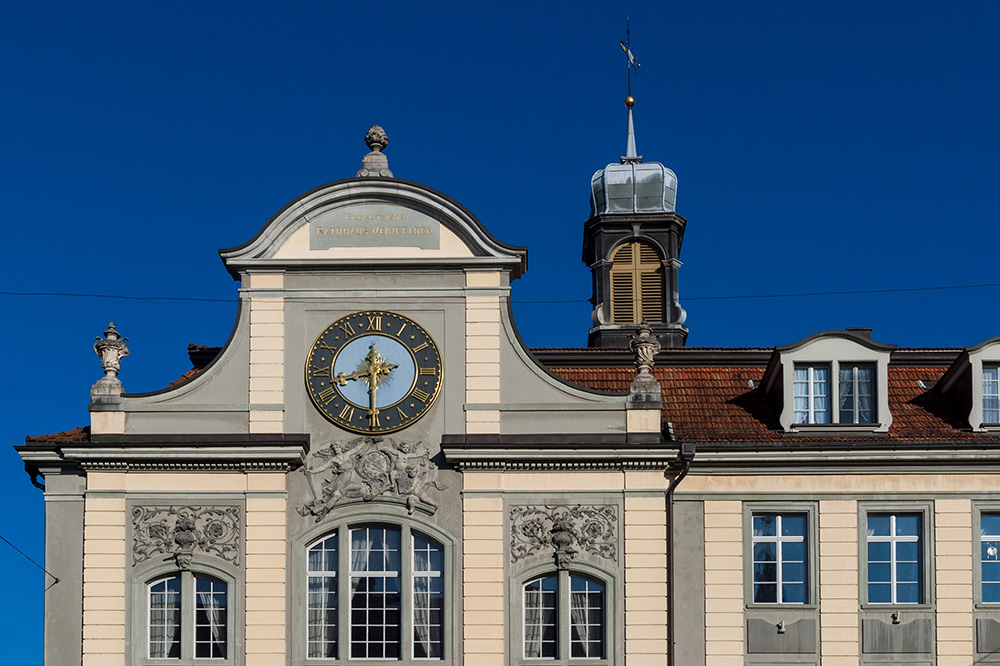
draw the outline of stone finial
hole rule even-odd
[[[636,367],[638,368],[640,374],[648,374],[655,363],[654,358],[656,354],[661,350],[661,345],[658,340],[658,336],[652,334],[652,330],[644,318],[636,335],[631,336],[629,347],[634,354]]]
[[[365,141],[371,152],[364,156],[362,167],[355,176],[363,178],[374,177],[392,178],[393,174],[388,167],[387,157],[381,152],[388,144],[388,136],[380,125],[373,125],[368,131],[365,137]]]
[[[661,388],[659,382],[650,372],[654,364],[654,356],[661,350],[661,345],[648,323],[643,320],[636,334],[631,336],[629,346],[633,353],[638,371],[630,386],[630,395],[628,399],[628,409],[658,409],[662,408],[661,397]]]
[[[104,339],[97,335],[93,350],[101,359],[106,378],[115,379],[120,369],[120,360],[130,353],[126,343],[129,338],[122,338],[111,321],[108,328],[104,333]]]
[[[365,138],[365,141],[370,150],[377,152],[383,151],[388,144],[388,139],[387,135],[382,127],[378,125],[373,125],[368,131]]]

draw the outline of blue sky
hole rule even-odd
[[[360,165],[366,128],[379,122],[391,138],[386,153],[396,176],[428,184],[465,204],[500,240],[529,247],[529,272],[514,287],[516,324],[531,346],[583,346],[589,324],[590,275],[580,258],[590,176],[623,153],[625,141],[625,64],[618,45],[630,13],[633,49],[643,66],[633,82],[638,153],[673,168],[679,178],[678,211],[688,219],[679,296],[689,315],[690,345],[761,346],[790,343],[823,329],[871,325],[875,339],[904,346],[968,346],[999,334],[998,287],[834,296],[709,300],[705,297],[919,288],[1000,283],[995,261],[1000,213],[1000,57],[996,41],[1000,4],[992,2],[797,2],[349,3],[304,1],[290,3],[7,2],[0,6],[0,171],[0,214],[7,239],[0,291],[74,293],[209,300],[164,301],[0,295],[8,339],[0,373],[6,444],[88,423],[88,390],[102,373],[90,345],[111,319],[131,342],[121,377],[128,392],[158,389],[187,370],[186,344],[223,344],[232,326],[237,290],[216,252],[246,241],[285,203],[320,184],[353,175]],[[2,542],[0,564],[8,574],[0,633],[12,663],[41,663],[41,573]],[[0,454],[0,492],[5,505],[0,534],[37,559],[42,557],[42,500],[10,447]]]

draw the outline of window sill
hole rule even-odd
[[[887,431],[879,432],[878,429],[882,427],[882,423],[863,423],[861,424],[793,424],[786,434],[807,436],[826,435],[839,435],[883,437],[888,435]]]
[[[934,612],[936,606],[931,603],[908,604],[876,603],[862,603],[860,606],[861,610],[871,612],[903,612],[907,611],[912,612]]]
[[[784,612],[799,611],[807,612],[819,610],[819,605],[811,603],[807,604],[779,603],[768,604],[766,603],[746,603],[744,609],[757,612],[766,611],[780,611]]]

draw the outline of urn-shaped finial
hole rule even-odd
[[[101,358],[102,366],[105,373],[105,377],[115,379],[120,369],[120,360],[130,353],[126,343],[129,338],[122,338],[115,328],[114,324],[110,321],[108,329],[104,333],[104,339],[97,335],[94,347],[95,353]]]
[[[661,350],[661,345],[658,340],[658,336],[652,334],[652,330],[644,318],[637,333],[631,337],[629,346],[634,355],[636,367],[638,368],[639,374],[648,374],[655,363],[654,358],[657,353]]]

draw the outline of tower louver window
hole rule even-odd
[[[634,241],[622,245],[613,252],[611,258],[612,264],[610,272],[612,324],[638,324],[644,319],[651,324],[664,322],[664,275],[662,262],[659,253],[653,245],[644,241]]]

